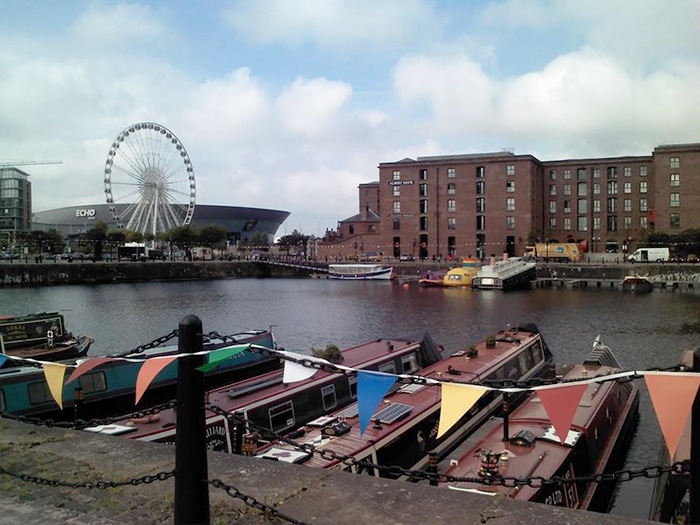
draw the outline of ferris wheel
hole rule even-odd
[[[194,171],[189,156],[180,140],[169,130],[161,125],[149,122],[132,125],[122,131],[112,143],[105,165],[104,180],[106,198],[109,209],[118,227],[142,233],[159,234],[177,227],[190,224],[195,209],[196,191]]]

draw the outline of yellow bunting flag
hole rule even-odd
[[[63,381],[67,367],[68,366],[60,363],[43,363],[43,371],[49,389],[52,396],[62,410],[63,406],[62,396],[63,390]]]
[[[451,428],[465,413],[469,411],[472,407],[489,388],[474,385],[451,383],[443,383],[441,387],[442,389],[442,396],[441,407],[437,438],[439,438]]]
[[[145,360],[138,373],[136,384],[136,393],[135,404],[137,404],[155,377],[169,364],[178,358],[177,355],[165,358],[153,358]]]
[[[672,372],[667,373],[643,373],[655,412],[670,455],[673,459],[679,443],[693,404],[700,382],[700,375],[682,375]]]

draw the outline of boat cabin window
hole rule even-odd
[[[83,390],[83,394],[88,394],[107,390],[106,380],[106,376],[104,372],[98,371],[99,372],[87,373],[79,378],[79,382],[80,386]]]
[[[4,412],[6,409],[5,395],[4,390],[0,389],[0,412]]]
[[[415,354],[411,354],[401,358],[402,373],[407,374],[412,374],[416,372],[419,368],[417,362]]]
[[[357,376],[349,376],[348,379],[348,384],[350,395],[352,399],[357,399]]]
[[[335,388],[335,385],[329,385],[321,389],[321,394],[323,403],[324,411],[329,411],[337,406],[337,400]]]
[[[46,382],[37,382],[35,383],[30,383],[28,386],[28,391],[30,404],[35,405],[42,404],[54,401]]]
[[[383,363],[378,366],[378,371],[390,374],[396,374],[396,368],[395,364],[392,360],[391,362]]]
[[[280,432],[292,427],[295,423],[294,409],[292,401],[288,401],[269,409],[269,414],[270,428],[275,432]]]

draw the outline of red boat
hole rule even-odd
[[[239,413],[246,419],[261,427],[278,432],[289,432],[315,419],[352,403],[357,397],[357,376],[317,370],[313,376],[301,381],[285,382],[283,370],[279,370],[212,390],[207,395],[208,403],[228,413]],[[342,361],[338,364],[349,368],[381,371],[389,373],[414,373],[421,368],[442,358],[439,348],[426,333],[402,338],[380,339],[342,350]],[[168,409],[146,418],[126,418],[113,424],[85,429],[89,431],[111,434],[124,434],[130,438],[171,444],[175,442],[177,418],[175,409]],[[236,446],[234,426],[223,415],[208,413],[206,424],[208,449],[233,453]]]
[[[421,469],[428,465],[428,452],[434,452],[442,458],[502,407],[502,397],[497,390],[487,390],[468,412],[462,416],[448,431],[438,436],[442,391],[438,382],[434,384],[406,384],[386,396],[365,431],[361,432],[357,404],[309,423],[295,435],[296,443],[310,445],[319,451],[331,452],[340,456],[384,466],[396,466],[406,469]],[[501,330],[491,337],[419,371],[416,375],[438,381],[442,380],[467,384],[491,380],[506,380],[519,381],[534,378],[554,377],[551,354],[540,333],[533,325]],[[354,464],[350,465],[328,455],[311,454],[282,441],[259,447],[258,457],[298,463],[303,462],[308,466],[357,472],[384,477],[398,477],[393,472]]]
[[[496,482],[503,477],[523,479],[535,477],[547,479],[555,477],[584,477],[619,469],[638,419],[639,392],[634,382],[603,381],[599,383],[591,382],[586,385],[568,433],[561,442],[538,395],[534,395],[509,415],[506,427],[503,419],[495,419],[486,425],[478,438],[465,443],[460,454],[456,454],[444,461],[450,466],[442,473],[456,478],[476,478]],[[534,486],[524,485],[506,487],[498,484],[489,485],[472,482],[448,481],[444,484],[452,489],[491,495],[502,494],[509,498],[571,508],[604,512],[608,511],[613,489],[610,484],[581,481],[559,485]],[[609,348],[597,342],[592,353],[582,364],[568,367],[563,371],[565,380],[590,379],[620,372],[621,367]]]

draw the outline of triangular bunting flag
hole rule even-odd
[[[672,373],[660,374],[649,374],[643,373],[655,412],[670,455],[673,458],[692,407],[700,382],[700,376],[684,376]]]
[[[43,369],[44,375],[49,389],[52,396],[62,410],[63,406],[62,396],[63,390],[63,381],[67,365],[59,363],[43,363]]]
[[[178,356],[173,356],[165,358],[153,358],[145,360],[138,373],[136,384],[136,393],[135,404],[137,404],[153,380],[158,374],[162,370],[169,364],[176,360]]]
[[[81,362],[75,369],[69,377],[66,382],[67,383],[77,380],[80,376],[93,369],[107,362],[115,360],[114,358],[104,357],[96,357],[94,358],[90,358],[86,360]]]
[[[382,399],[397,380],[397,376],[367,371],[357,371],[357,388],[358,410],[361,437],[364,432],[371,419],[371,417]]]
[[[208,372],[216,368],[226,360],[235,358],[241,354],[250,347],[250,344],[246,344],[242,345],[236,345],[215,350],[208,354],[208,363],[196,368],[198,370],[204,373]]]
[[[485,387],[475,385],[451,383],[442,383],[442,394],[441,407],[437,438],[439,438],[445,433],[467,412],[468,412],[484,393],[489,389]]]
[[[548,388],[540,389],[536,391],[561,443],[565,442],[575,415],[582,397],[588,386],[585,382],[581,384],[562,385],[552,388]]]
[[[307,379],[313,376],[318,370],[317,368],[309,367],[303,365],[286,359],[284,364],[283,383],[293,383]],[[328,361],[308,355],[299,354],[291,352],[283,352],[283,354],[300,360],[308,360],[320,363],[330,364]]]

